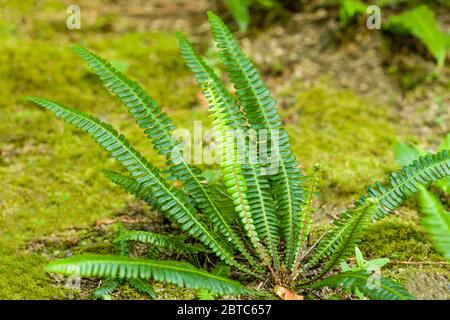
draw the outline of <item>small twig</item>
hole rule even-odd
[[[311,207],[315,190],[316,176],[313,176],[313,179],[309,196],[307,208],[305,212],[302,231],[299,241],[299,246],[297,254],[295,258],[295,261],[293,270],[293,274],[295,275],[302,257],[301,254],[302,249],[303,245],[304,231],[305,233],[307,215],[309,214],[309,210],[311,210]]]
[[[329,231],[325,231],[320,237],[307,251],[299,260],[299,264],[314,248],[315,248],[320,241],[328,232]],[[298,277],[298,273],[294,276],[293,280],[294,280]]]

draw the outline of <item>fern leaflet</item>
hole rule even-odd
[[[251,294],[252,291],[244,287],[239,283],[229,279],[212,274],[197,268],[186,262],[172,261],[142,260],[124,257],[101,255],[79,255],[81,256],[67,258],[51,262],[46,269],[49,272],[54,272],[67,275],[75,275],[83,277],[107,277],[123,279],[153,279],[157,281],[163,281],[193,289],[198,289],[203,288],[222,295],[229,294],[236,295],[247,294]]]
[[[419,202],[421,207],[420,211],[422,215],[420,222],[422,225],[428,232],[431,236],[434,244],[436,248],[445,258],[450,260],[450,212],[447,211],[439,200],[435,195],[424,188],[420,187],[418,195],[419,195]]]
[[[350,271],[333,275],[309,286],[309,288],[319,288],[327,286],[333,287],[335,288],[339,286],[352,290],[359,289],[361,293],[370,298],[376,300],[411,300],[415,298],[401,285],[387,278],[382,277],[378,278],[370,272],[364,271]]]

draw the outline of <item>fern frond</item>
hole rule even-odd
[[[101,299],[105,296],[110,295],[116,290],[119,285],[119,280],[117,279],[107,278],[103,280],[102,281],[99,287],[94,291],[93,296],[94,298]]]
[[[203,88],[206,82],[217,98],[214,100],[208,89],[204,89],[204,93],[213,111],[213,116],[218,117],[218,112],[220,114],[222,125],[226,126],[228,130],[232,130],[246,134],[248,129],[246,116],[233,96],[228,92],[223,83],[206,63],[186,38],[180,34],[177,34],[181,52],[188,66],[193,72],[197,80]],[[243,158],[242,173],[247,185],[247,194],[255,223],[256,230],[263,239],[270,251],[271,256],[274,257],[275,263],[278,266],[278,219],[275,212],[275,206],[274,201],[270,192],[270,186],[266,177],[262,177],[255,166],[248,163],[248,159]],[[214,106],[215,100],[222,101],[219,105]],[[244,152],[248,152],[247,148]]]
[[[143,187],[149,190],[158,203],[160,211],[170,219],[178,223],[183,230],[185,230],[194,237],[198,238],[204,245],[208,247],[222,260],[248,273],[248,270],[237,262],[233,256],[217,238],[217,237],[210,232],[204,224],[197,216],[195,210],[184,193],[177,189],[170,187],[160,175],[159,170],[147,162],[130,144],[127,140],[108,124],[97,119],[87,114],[45,99],[35,98],[29,98],[29,100],[50,111],[57,117],[62,119],[83,131],[90,134],[96,142],[109,152],[111,156],[119,161]]]
[[[417,192],[419,185],[428,185],[450,175],[450,150],[444,150],[436,154],[430,154],[422,156],[411,164],[406,166],[389,176],[389,185],[383,186],[377,182],[374,187],[370,187],[368,191],[368,196],[377,199],[379,203],[377,209],[374,214],[374,219],[378,220],[392,212],[403,203],[406,198]],[[365,197],[362,197],[359,202],[363,201]]]
[[[228,277],[230,270],[229,266],[222,264],[218,264],[220,265],[215,266],[211,273],[222,277]],[[202,289],[198,290],[197,295],[199,300],[215,300],[218,296],[218,295],[206,289]]]
[[[276,104],[268,89],[264,84],[259,73],[251,62],[240,49],[238,44],[225,24],[215,14],[208,12],[209,19],[214,38],[220,51],[220,56],[226,71],[234,85],[238,97],[246,114],[251,127],[256,130],[264,129],[268,130],[268,143],[274,151],[271,157],[278,162],[278,172],[271,177],[272,192],[277,206],[277,211],[281,218],[281,232],[286,241],[287,249],[286,262],[289,267],[292,265],[295,253],[295,246],[298,233],[299,214],[303,198],[303,192],[301,188],[302,176],[296,158],[292,151],[287,133],[281,126],[281,119],[276,109]]]
[[[53,272],[65,275],[75,275],[83,277],[107,277],[123,279],[153,279],[157,281],[162,281],[193,289],[198,289],[203,288],[219,294],[226,294],[235,295],[248,294],[252,292],[237,282],[229,279],[218,276],[197,268],[186,262],[172,261],[142,260],[123,257],[100,255],[82,255],[79,256],[67,258],[52,262],[45,268],[49,272]]]
[[[216,184],[205,184],[205,187],[212,200],[217,207],[220,208],[222,215],[227,222],[232,225],[239,217],[235,211],[233,202],[231,198],[228,194],[225,186]],[[243,242],[239,238],[238,241]]]
[[[105,86],[121,100],[138,124],[144,131],[152,142],[155,150],[160,154],[166,156],[170,174],[177,179],[183,182],[185,191],[193,197],[197,205],[201,210],[211,221],[213,225],[217,226],[218,230],[227,240],[231,240],[238,250],[255,266],[257,265],[245,248],[244,244],[240,241],[238,236],[227,222],[214,202],[210,197],[203,183],[204,179],[200,174],[199,169],[187,163],[179,146],[180,141],[175,140],[172,135],[172,132],[175,127],[167,114],[163,112],[151,98],[144,89],[141,88],[138,83],[129,79],[105,60],[86,49],[80,46],[74,46],[74,51],[82,57],[103,82]]]
[[[172,151],[178,142],[172,135],[172,132],[175,128],[170,117],[157,106],[156,102],[152,100],[145,90],[141,88],[137,82],[129,80],[124,75],[105,60],[79,45],[74,45],[73,49],[79,56],[87,62],[89,66],[99,77],[106,87],[122,101],[136,120],[139,125],[144,129],[149,138],[153,143],[155,150],[169,158]]]
[[[350,271],[333,275],[307,287],[314,289],[329,286],[335,288],[340,286],[353,291],[358,288],[365,296],[375,300],[411,300],[415,299],[402,285],[387,278],[381,277],[379,278],[370,272],[364,271]]]
[[[407,197],[416,192],[421,184],[429,184],[450,175],[450,152],[446,150],[434,155],[425,155],[414,161],[413,164],[405,166],[400,170],[390,176],[390,186],[385,188],[380,183],[376,183],[376,188],[369,188],[369,198],[365,197],[360,198],[357,202],[357,208],[352,211],[347,211],[340,219],[335,222],[335,226],[320,242],[314,254],[309,261],[306,267],[309,268],[315,265],[322,259],[332,254],[329,261],[324,268],[325,272],[329,270],[343,257],[350,252],[350,247],[341,253],[340,247],[342,243],[341,238],[348,229],[356,222],[353,218],[352,212],[364,212],[367,207],[367,200],[373,199],[375,206],[371,211],[374,219],[379,219],[387,215],[400,205]],[[355,229],[361,233],[366,223]],[[356,242],[352,244],[352,247],[358,243]],[[359,240],[358,237],[354,240]],[[363,219],[366,221],[367,217]]]
[[[211,82],[207,81],[203,86],[203,92],[208,102],[213,118],[214,125],[219,135],[218,139],[221,147],[220,153],[221,157],[220,165],[222,170],[224,183],[231,198],[235,206],[235,210],[238,214],[249,239],[259,256],[272,272],[270,258],[266,248],[262,245],[260,236],[255,225],[255,217],[251,206],[248,192],[250,191],[244,172],[242,162],[246,160],[240,156],[235,138],[236,132],[234,128],[227,125],[228,122],[224,110],[227,107],[224,102],[218,91],[211,86]]]
[[[117,172],[109,170],[104,170],[103,172],[106,177],[115,184],[121,187],[126,191],[133,195],[137,198],[143,200],[153,208],[153,209],[158,210],[159,208],[158,202],[157,202],[155,197],[153,197],[149,189],[145,187],[134,178],[129,176],[127,176]]]
[[[127,241],[135,241],[148,244],[162,248],[173,250],[181,252],[193,253],[206,252],[206,248],[200,245],[192,244],[185,243],[182,238],[173,236],[164,235],[146,231],[140,231],[128,230],[122,232],[115,240],[116,242]]]
[[[152,298],[156,298],[158,296],[157,295],[152,285],[146,281],[142,279],[138,278],[130,278],[128,281],[131,286],[139,292],[147,295]]]
[[[355,246],[358,244],[362,237],[364,232],[372,220],[372,216],[377,207],[377,201],[369,198],[365,200],[365,204],[354,209],[345,211],[340,218],[333,223],[333,227],[324,237],[319,243],[313,255],[308,261],[304,268],[310,268],[314,266],[323,259],[329,257],[328,261],[327,261],[319,274],[316,278],[322,277],[338,263],[347,256],[352,254]]]
[[[433,239],[433,243],[436,248],[445,258],[450,260],[450,212],[447,211],[439,200],[436,195],[428,191],[423,187],[419,187],[419,194],[420,211],[422,215],[420,222],[422,226],[426,229]]]
[[[309,234],[311,229],[312,219],[312,215],[314,210],[313,205],[313,200],[317,187],[318,182],[318,178],[315,174],[310,177],[312,178],[311,185],[308,189],[306,189],[308,196],[305,202],[305,208],[301,210],[299,220],[300,220],[299,227],[299,236],[297,240],[296,250],[296,254],[292,271],[295,278],[298,269],[300,260],[303,258],[304,250],[304,246],[306,245]]]

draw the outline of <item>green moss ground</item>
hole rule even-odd
[[[34,299],[67,298],[69,293],[44,273],[47,256],[32,252],[27,245],[35,239],[63,232],[74,227],[90,227],[99,219],[111,216],[134,200],[109,183],[101,174],[102,169],[119,167],[85,135],[53,118],[50,114],[22,100],[22,96],[31,95],[54,99],[91,113],[114,124],[145,155],[153,162],[161,166],[163,162],[152,150],[148,142],[116,99],[109,94],[84,64],[68,47],[73,43],[81,43],[110,60],[143,85],[180,127],[192,129],[193,119],[208,122],[206,109],[199,104],[196,96],[198,89],[180,57],[173,35],[155,32],[114,34],[102,31],[102,20],[79,31],[68,31],[63,23],[47,22],[31,18],[36,9],[31,1],[10,1],[7,12],[2,12],[0,31],[3,37],[0,49],[0,299]],[[402,129],[396,127],[396,123],[387,106],[380,106],[358,98],[350,92],[335,89],[330,83],[318,83],[315,88],[297,90],[296,85],[279,96],[280,100],[295,97],[295,101],[281,111],[290,133],[295,150],[307,171],[315,161],[323,163],[324,169],[321,179],[320,202],[328,204],[317,211],[321,217],[331,217],[375,181],[384,178],[389,171],[395,168],[393,147]],[[371,256],[386,256],[396,260],[441,261],[431,247],[430,242],[416,222],[399,219],[373,226],[375,232],[368,236],[362,247]],[[51,13],[65,7],[54,1],[47,1],[38,8],[41,12]],[[182,291],[169,289],[164,294],[165,298],[177,297]],[[124,296],[139,298],[125,290]]]

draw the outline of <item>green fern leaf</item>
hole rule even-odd
[[[444,178],[438,181],[434,184],[444,192],[446,193],[450,193],[450,176],[448,176]],[[439,147],[438,151],[450,150],[450,133],[448,133],[444,139],[444,140],[440,146]],[[448,37],[450,40],[450,35]],[[450,44],[449,47],[450,49]]]
[[[222,295],[228,294],[233,295],[249,294],[253,292],[237,282],[232,280],[215,275],[194,267],[188,263],[176,261],[167,261],[145,260],[133,259],[125,257],[98,255],[82,255],[51,262],[46,269],[49,272],[53,272],[68,275],[75,275],[85,277],[107,277],[123,279],[153,279],[157,281],[162,281],[193,289],[198,289],[203,288]]]
[[[436,60],[439,67],[443,67],[444,66],[447,55],[449,49],[447,43],[448,35],[441,31],[440,29],[434,13],[427,5],[421,5],[399,15],[395,15],[391,16],[387,23],[387,28],[400,33],[409,33],[420,40],[427,48]]]
[[[223,179],[228,193],[232,199],[235,206],[235,210],[238,214],[248,237],[255,249],[257,253],[270,270],[271,262],[266,248],[262,245],[261,240],[255,225],[255,218],[250,204],[248,192],[249,188],[247,181],[243,173],[243,169],[242,162],[246,161],[242,157],[241,159],[235,139],[236,132],[233,127],[229,127],[224,109],[227,107],[221,97],[218,91],[211,86],[211,82],[207,81],[203,86],[203,92],[208,102],[212,115],[214,119],[213,123],[219,134],[218,140],[221,146],[221,160],[220,165],[224,176]]]
[[[105,60],[86,49],[80,46],[74,46],[74,51],[82,57],[100,78],[108,89],[119,98],[128,109],[130,113],[135,119],[137,123],[144,131],[152,142],[155,150],[160,154],[166,156],[169,166],[169,171],[173,177],[183,182],[185,191],[193,197],[197,205],[206,216],[210,219],[212,224],[218,227],[219,232],[228,240],[231,240],[238,250],[251,262],[256,265],[250,254],[246,251],[243,243],[239,241],[239,236],[235,233],[209,195],[203,183],[204,179],[200,174],[200,170],[197,168],[188,164],[183,156],[179,145],[180,141],[175,140],[172,135],[172,132],[175,127],[167,114],[162,111],[146,92],[135,82],[130,80]]]
[[[310,177],[312,181],[310,187],[304,190],[307,192],[308,196],[305,202],[305,208],[301,211],[299,219],[300,219],[299,230],[299,236],[297,240],[296,249],[296,254],[292,271],[295,278],[297,276],[297,272],[299,265],[300,260],[303,258],[304,250],[309,235],[311,230],[312,219],[312,215],[314,210],[313,205],[313,199],[318,186],[318,178],[315,174]],[[320,169],[320,165],[314,165],[316,171]]]
[[[158,296],[157,295],[152,285],[150,284],[146,281],[142,279],[138,278],[130,278],[128,281],[131,286],[139,292],[147,295],[152,298],[156,298]]]
[[[148,188],[146,188],[134,178],[109,170],[105,170],[104,175],[110,180],[117,185],[121,187],[128,192],[138,198],[145,201],[155,210],[159,209],[158,203],[155,197],[154,198]]]
[[[103,280],[102,281],[102,282],[98,288],[94,291],[93,296],[93,297],[98,299],[102,299],[106,296],[110,295],[116,290],[119,285],[119,283],[118,279],[107,278]]]
[[[420,187],[418,195],[419,195],[419,201],[421,208],[420,213],[421,211],[422,216],[420,221],[422,226],[428,231],[432,238],[436,248],[445,258],[450,260],[450,212],[447,211],[439,200],[435,195],[424,188]]]
[[[228,194],[226,190],[225,186],[217,184],[205,184],[205,187],[212,200],[217,207],[221,209],[221,212],[224,218],[229,224],[233,224],[239,217],[235,211],[233,202],[231,198]]]
[[[207,251],[203,246],[194,244],[189,244],[184,242],[182,238],[173,236],[164,235],[146,231],[136,231],[128,230],[122,232],[115,240],[116,242],[127,241],[135,241],[148,244],[162,248],[173,250],[181,252],[194,253],[205,252]]]
[[[130,144],[127,140],[108,124],[82,112],[69,108],[48,100],[30,97],[29,100],[50,111],[58,117],[75,126],[81,130],[90,134],[95,140],[99,144],[124,166],[141,185],[150,191],[155,199],[158,203],[160,211],[170,219],[178,223],[182,229],[187,231],[193,236],[197,238],[206,246],[210,248],[222,260],[248,273],[248,270],[237,262],[232,255],[218,239],[207,228],[198,218],[195,210],[189,202],[188,198],[182,191],[170,187],[159,174],[159,170],[147,162]]]
[[[147,93],[146,91],[141,88],[137,82],[127,79],[124,75],[105,60],[79,45],[74,45],[73,49],[79,56],[87,62],[89,66],[100,78],[106,87],[121,100],[148,136],[153,143],[155,149],[161,154],[170,157],[173,149],[179,141],[175,140],[172,135],[172,132],[175,128],[169,116],[160,109]]]
[[[367,200],[373,198],[375,205],[375,209],[371,211],[375,220],[382,218],[401,205],[406,198],[417,191],[421,184],[429,184],[450,175],[450,153],[447,149],[435,155],[429,155],[423,156],[413,162],[413,164],[406,166],[402,169],[390,175],[390,186],[385,188],[380,184],[376,182],[376,188],[369,188],[369,198],[363,197],[358,200],[356,210],[345,212],[341,219],[335,222],[336,227],[331,230],[320,242],[314,254],[307,264],[308,269],[317,264],[320,260],[333,253],[336,247],[341,243],[340,239],[352,221],[352,212],[360,211],[367,207]],[[339,260],[330,259],[330,264],[326,267],[331,267]],[[338,254],[337,258],[341,259]]]
[[[368,198],[370,199],[366,199],[366,203],[352,210],[345,211],[341,217],[332,224],[334,224],[333,228],[329,231],[319,243],[313,255],[308,261],[305,268],[310,268],[314,266],[320,261],[328,257],[330,257],[316,278],[320,278],[324,275],[347,256],[352,254],[355,246],[359,243],[367,226],[371,223],[374,210],[376,210],[377,206],[376,200]]]
[[[378,200],[378,207],[374,214],[374,219],[378,220],[392,212],[403,203],[406,198],[417,192],[420,185],[428,185],[448,176],[450,176],[450,150],[444,150],[436,154],[429,154],[420,157],[411,164],[406,166],[389,176],[389,183],[386,187],[377,182],[374,187],[370,187],[368,191],[368,196]],[[356,203],[363,203],[365,198],[363,197]]]
[[[220,51],[220,56],[226,71],[234,85],[236,92],[251,126],[255,130],[264,129],[268,130],[268,143],[275,152],[270,156],[278,162],[278,172],[271,176],[272,191],[277,207],[277,211],[281,218],[281,232],[287,243],[286,263],[291,268],[294,258],[296,241],[298,234],[299,215],[304,194],[301,188],[302,178],[297,160],[291,149],[287,132],[281,128],[281,119],[276,109],[276,104],[268,89],[264,84],[259,73],[251,62],[240,49],[238,44],[225,24],[214,14],[208,11],[208,15],[214,38]]]
[[[334,288],[341,286],[347,289],[354,290],[358,289],[363,294],[371,299],[378,300],[409,300],[416,299],[400,284],[395,282],[390,279],[382,277],[377,279],[375,275],[370,272],[364,271],[350,271],[333,275],[307,287],[314,289],[329,286]]]
[[[213,269],[211,273],[222,277],[228,277],[229,275],[230,270],[229,266],[223,264],[219,264]],[[202,289],[198,290],[197,295],[199,300],[215,300],[218,296],[212,292],[206,289]]]
[[[226,89],[224,84],[219,79],[212,69],[206,64],[204,60],[196,51],[186,38],[179,33],[177,36],[182,54],[187,64],[194,74],[197,80],[204,88],[204,94],[210,105],[213,115],[216,119],[215,124],[219,126],[225,126],[224,130],[228,130],[244,134],[245,140],[248,128],[245,114],[241,111],[237,102],[234,98]],[[244,158],[241,162],[242,174],[246,183],[247,187],[246,193],[249,200],[249,204],[255,224],[256,231],[264,240],[278,269],[278,226],[279,222],[276,214],[274,201],[270,192],[270,186],[267,178],[260,175],[256,166],[250,165],[248,159]],[[248,151],[248,147],[244,146],[246,155]],[[209,83],[206,89],[204,83]],[[222,141],[226,138],[222,136]]]
[[[217,296],[208,290],[206,289],[199,289],[197,293],[197,296],[198,300],[208,300],[206,301],[216,300]]]

